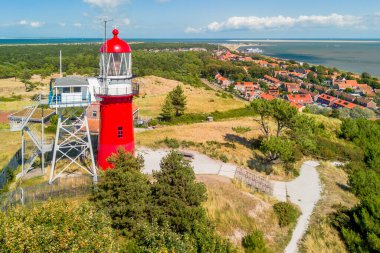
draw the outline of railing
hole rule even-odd
[[[65,93],[55,94],[51,91],[50,91],[48,99],[48,103],[50,106],[57,107],[66,107],[79,106],[86,105],[91,103],[91,97],[89,93],[88,92],[85,98],[83,98],[82,93],[73,95],[65,95]]]
[[[29,120],[32,116],[39,105],[41,100],[41,95],[37,95],[34,99],[31,105],[18,112],[15,113],[10,116],[9,117],[10,130],[13,131],[21,131],[28,122]],[[20,115],[21,111],[23,113]]]
[[[48,152],[52,150],[53,148],[54,141],[52,140],[48,141],[50,142],[42,141],[42,140],[41,136],[38,136],[30,127],[26,127],[25,130],[26,131],[33,142],[38,148],[42,152]]]
[[[241,182],[252,189],[253,190],[257,190],[261,192],[263,192],[270,195],[273,195],[273,184],[268,180],[264,177],[260,175],[258,175],[252,171],[242,168],[237,168],[235,174],[234,179],[238,181],[239,182]]]
[[[95,95],[106,96],[135,96],[139,95],[139,84],[137,83],[132,83],[132,85],[131,86],[123,87],[112,87],[112,84],[108,86],[104,87],[94,87],[94,93]]]

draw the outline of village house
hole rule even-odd
[[[264,80],[268,82],[277,86],[279,86],[281,82],[277,78],[267,75],[265,75],[264,78]]]
[[[275,99],[276,99],[276,97],[266,93],[261,93],[259,97],[260,98],[266,100],[271,101]]]
[[[268,62],[264,60],[254,60],[255,63],[262,67],[268,67]]]
[[[313,102],[312,96],[309,94],[290,94],[286,95],[285,99],[291,102],[302,105],[308,104],[312,104]]]
[[[356,97],[356,102],[360,105],[368,108],[375,109],[377,108],[377,104],[372,100],[368,99],[369,98],[358,97],[357,99]]]
[[[275,75],[275,77],[281,76],[282,77],[286,77],[288,75],[288,71],[282,70],[278,71],[274,71]]]
[[[275,96],[278,96],[280,94],[279,90],[276,86],[270,85],[268,88],[268,94]]]
[[[315,85],[312,87],[320,93],[320,94],[328,92],[329,88],[324,86],[319,85]]]
[[[300,87],[300,85],[296,83],[289,83],[285,82],[284,84],[283,82],[284,89],[286,92],[293,93],[297,93],[299,91]]]
[[[372,87],[368,86],[370,85],[364,84],[358,84],[358,90],[364,95],[372,97],[376,96],[375,92],[373,91]]]
[[[312,92],[308,90],[300,88],[298,92],[301,94],[308,94],[312,97],[313,101],[315,101],[316,102],[319,96],[319,93],[317,92]]]
[[[341,108],[353,109],[354,107],[359,106],[355,104],[341,99],[336,99],[333,103],[331,107],[336,109]]]
[[[317,101],[318,103],[328,106],[332,106],[332,105],[336,99],[336,98],[327,94],[322,94],[318,97]]]
[[[221,86],[221,88],[225,89],[229,87],[230,84],[231,86],[231,81],[227,78],[224,77],[218,73],[215,77],[215,78],[217,82],[217,84]]]

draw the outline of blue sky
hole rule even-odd
[[[113,19],[109,26],[117,25],[121,31],[121,36],[128,38],[380,38],[380,0],[316,0],[312,1],[298,0],[154,0],[13,0],[1,0],[2,4],[0,11],[0,38],[51,37],[81,37],[86,38],[101,37],[103,32],[100,20],[105,16]]]

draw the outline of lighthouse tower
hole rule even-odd
[[[122,147],[128,152],[134,152],[134,135],[133,120],[132,101],[134,96],[138,94],[138,85],[132,82],[132,65],[131,48],[125,41],[118,38],[119,31],[115,28],[112,32],[114,37],[105,42],[100,49],[100,87],[94,87],[95,96],[100,103],[100,123],[99,134],[98,153],[97,157],[98,167],[104,170],[112,167],[106,160],[112,153],[116,153],[118,148]]]

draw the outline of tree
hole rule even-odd
[[[83,203],[79,205],[60,200],[49,201],[42,204],[38,204],[30,208],[20,207],[13,209],[8,212],[0,212],[0,251],[3,252],[114,252],[118,250],[115,247],[115,234],[112,229],[109,217],[88,203]]]
[[[288,140],[283,140],[279,137],[273,136],[266,139],[264,139],[260,147],[260,149],[267,157],[269,161],[273,161],[279,159],[287,163],[290,162],[294,162],[295,156],[294,158],[293,142],[292,142]]]
[[[204,222],[206,219],[205,211],[201,205],[207,198],[205,184],[195,182],[195,175],[193,169],[188,161],[185,160],[182,155],[172,150],[167,156],[163,158],[160,164],[161,170],[153,174],[156,182],[153,186],[152,192],[153,200],[156,209],[158,220],[161,223],[167,222],[172,227],[174,231],[181,233],[191,232],[195,220],[199,222]]]
[[[269,138],[270,134],[269,120],[270,118],[273,114],[273,109],[272,105],[269,101],[260,99],[256,99],[251,102],[251,107],[253,111],[253,113],[258,114],[260,117],[259,124],[260,122],[261,129],[266,138]]]
[[[163,106],[162,107],[161,118],[166,121],[170,121],[174,115],[175,114],[175,110],[172,104],[171,97],[169,93],[166,98]]]
[[[117,154],[112,155],[108,161],[112,163],[114,168],[106,171],[104,177],[98,184],[91,198],[98,208],[106,211],[112,219],[112,226],[117,229],[122,230],[127,234],[133,234],[146,219],[148,214],[150,199],[150,184],[148,178],[140,172],[143,166],[143,158],[139,156],[135,158],[132,154],[126,152],[124,149],[120,148]]]
[[[171,98],[171,102],[175,111],[175,116],[179,116],[183,115],[186,108],[186,97],[182,88],[180,85],[177,85],[177,87],[169,93],[169,94]]]
[[[185,238],[189,237],[193,243],[197,252],[231,252],[234,250],[228,242],[221,239],[216,233],[213,225],[208,218],[205,210],[201,204],[207,199],[206,189],[203,183],[196,182],[194,171],[189,162],[184,159],[182,155],[172,150],[167,156],[162,159],[160,164],[161,170],[152,174],[156,181],[152,186],[152,199],[153,203],[152,212],[152,219],[156,220],[159,226],[163,226],[168,225],[172,231],[183,236]]]
[[[283,129],[286,127],[290,127],[293,122],[294,117],[297,115],[297,111],[296,107],[290,105],[287,101],[280,99],[275,99],[271,101],[273,114],[273,118],[276,120],[277,124],[277,132],[276,136],[278,137]]]

